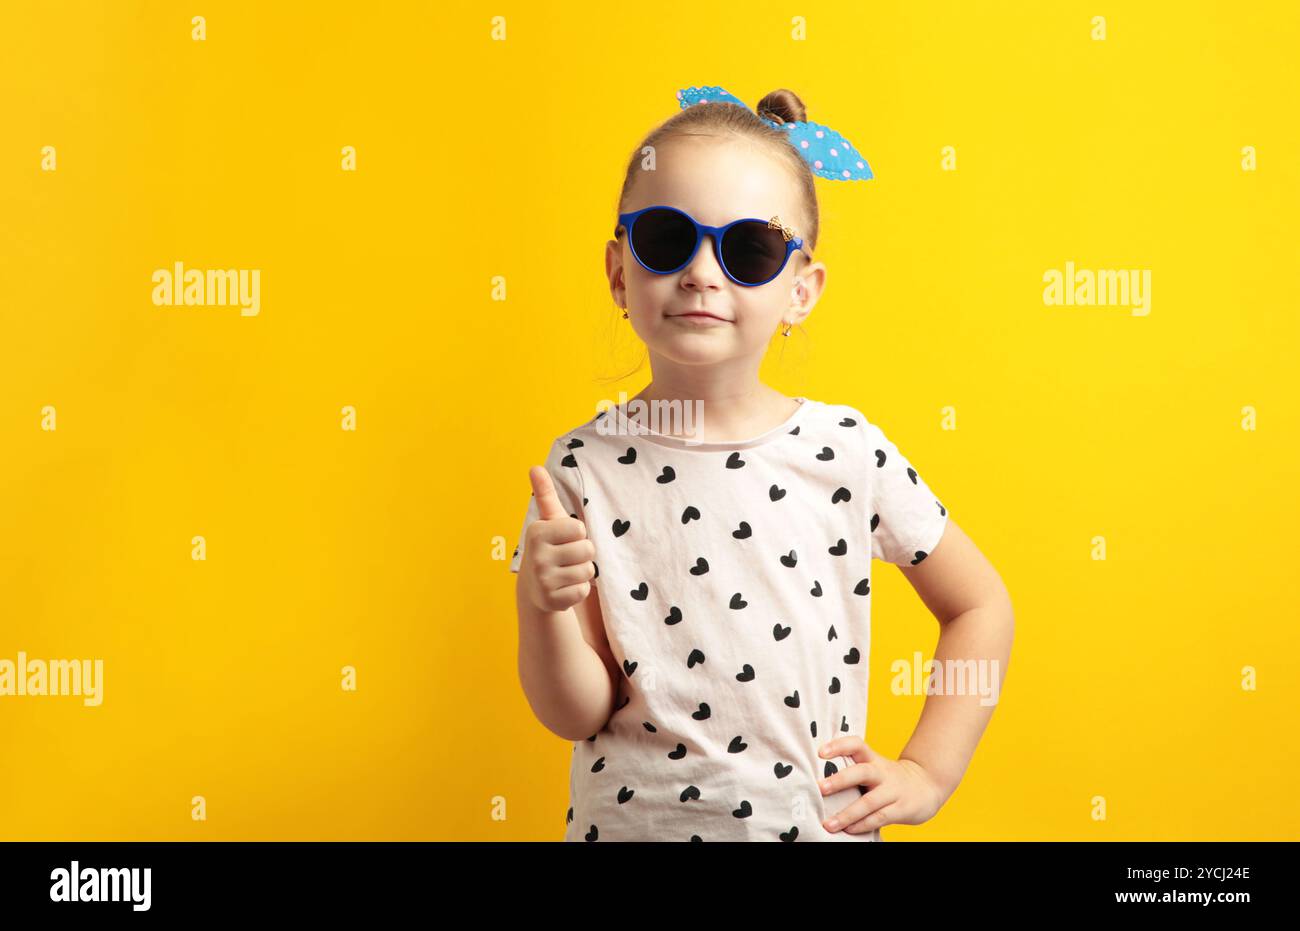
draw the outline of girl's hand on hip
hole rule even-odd
[[[822,825],[830,832],[842,830],[850,834],[867,833],[887,824],[920,824],[930,819],[943,804],[943,794],[938,782],[915,761],[906,759],[896,761],[875,752],[859,736],[846,735],[826,743],[819,752],[823,759],[846,755],[855,763],[818,782],[823,796],[833,794],[854,785],[862,786],[862,797],[827,819]]]

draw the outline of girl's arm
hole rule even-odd
[[[958,786],[993,711],[1007,669],[1014,630],[1013,611],[1009,595],[997,571],[950,517],[939,545],[917,566],[900,566],[900,570],[939,622],[940,634],[934,657],[945,687],[926,697],[918,725],[898,759],[913,761],[935,780],[942,793],[941,805]],[[963,694],[948,694],[951,675],[960,665],[965,667]]]
[[[596,589],[593,585],[588,597],[562,612],[543,612],[525,595],[526,573],[520,572],[517,577],[516,594],[519,628],[518,673],[529,704],[538,720],[552,732],[567,740],[583,740],[602,729],[612,714],[620,672],[608,644]]]

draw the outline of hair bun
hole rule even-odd
[[[755,111],[759,116],[768,118],[782,124],[792,122],[802,122],[807,120],[807,112],[802,100],[792,91],[784,88],[780,88],[765,95],[756,106]]]

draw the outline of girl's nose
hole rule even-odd
[[[682,283],[684,287],[719,289],[728,278],[717,260],[713,237],[706,233],[701,239],[698,249],[692,260],[683,271]]]

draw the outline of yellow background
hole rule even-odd
[[[1016,605],[1017,635],[1003,699],[958,792],[929,824],[884,829],[885,839],[1297,839],[1295,548],[1297,400],[1300,16],[1294,3],[1023,3],[281,4],[202,1],[3,4],[0,23],[0,657],[103,658],[105,699],[0,697],[0,839],[559,839],[564,829],[571,747],[533,719],[517,679],[514,578],[506,569],[529,500],[528,466],[541,463],[552,439],[647,380],[641,347],[609,299],[602,258],[627,157],[646,131],[676,110],[676,88],[717,83],[749,102],[786,85],[865,153],[877,177],[867,185],[819,181],[828,290],[805,327],[773,347],[763,377],[785,393],[858,406],[899,445],[1002,574]],[[889,663],[933,648],[937,627],[900,575],[878,562],[868,742],[894,756],[908,739],[924,697],[890,695]],[[263,309],[153,306],[150,274],[179,260],[193,268],[261,268]],[[1042,274],[1065,265],[1152,270],[1151,312],[1043,305]],[[358,668],[358,692],[340,689],[342,666]],[[340,430],[341,407],[357,407],[357,432]],[[357,147],[357,172],[340,170],[342,146]],[[57,147],[57,172],[39,170],[44,145]],[[207,537],[207,561],[190,559],[192,535]],[[507,40],[491,41],[491,16],[506,16]],[[194,14],[207,17],[207,41],[190,39]],[[43,406],[57,408],[57,431],[39,429]],[[807,16],[807,40],[791,40],[793,15]],[[194,795],[207,798],[208,820],[190,820]],[[1257,147],[1258,171],[1241,170],[1245,145]],[[1241,689],[1244,666],[1258,669],[1258,691]],[[492,301],[493,276],[505,276],[507,300]],[[1096,14],[1107,16],[1105,41],[1090,38]],[[1241,429],[1244,407],[1258,410],[1258,430]],[[1091,818],[1093,797],[1106,798],[1106,821]],[[940,170],[949,144],[958,170]]]

